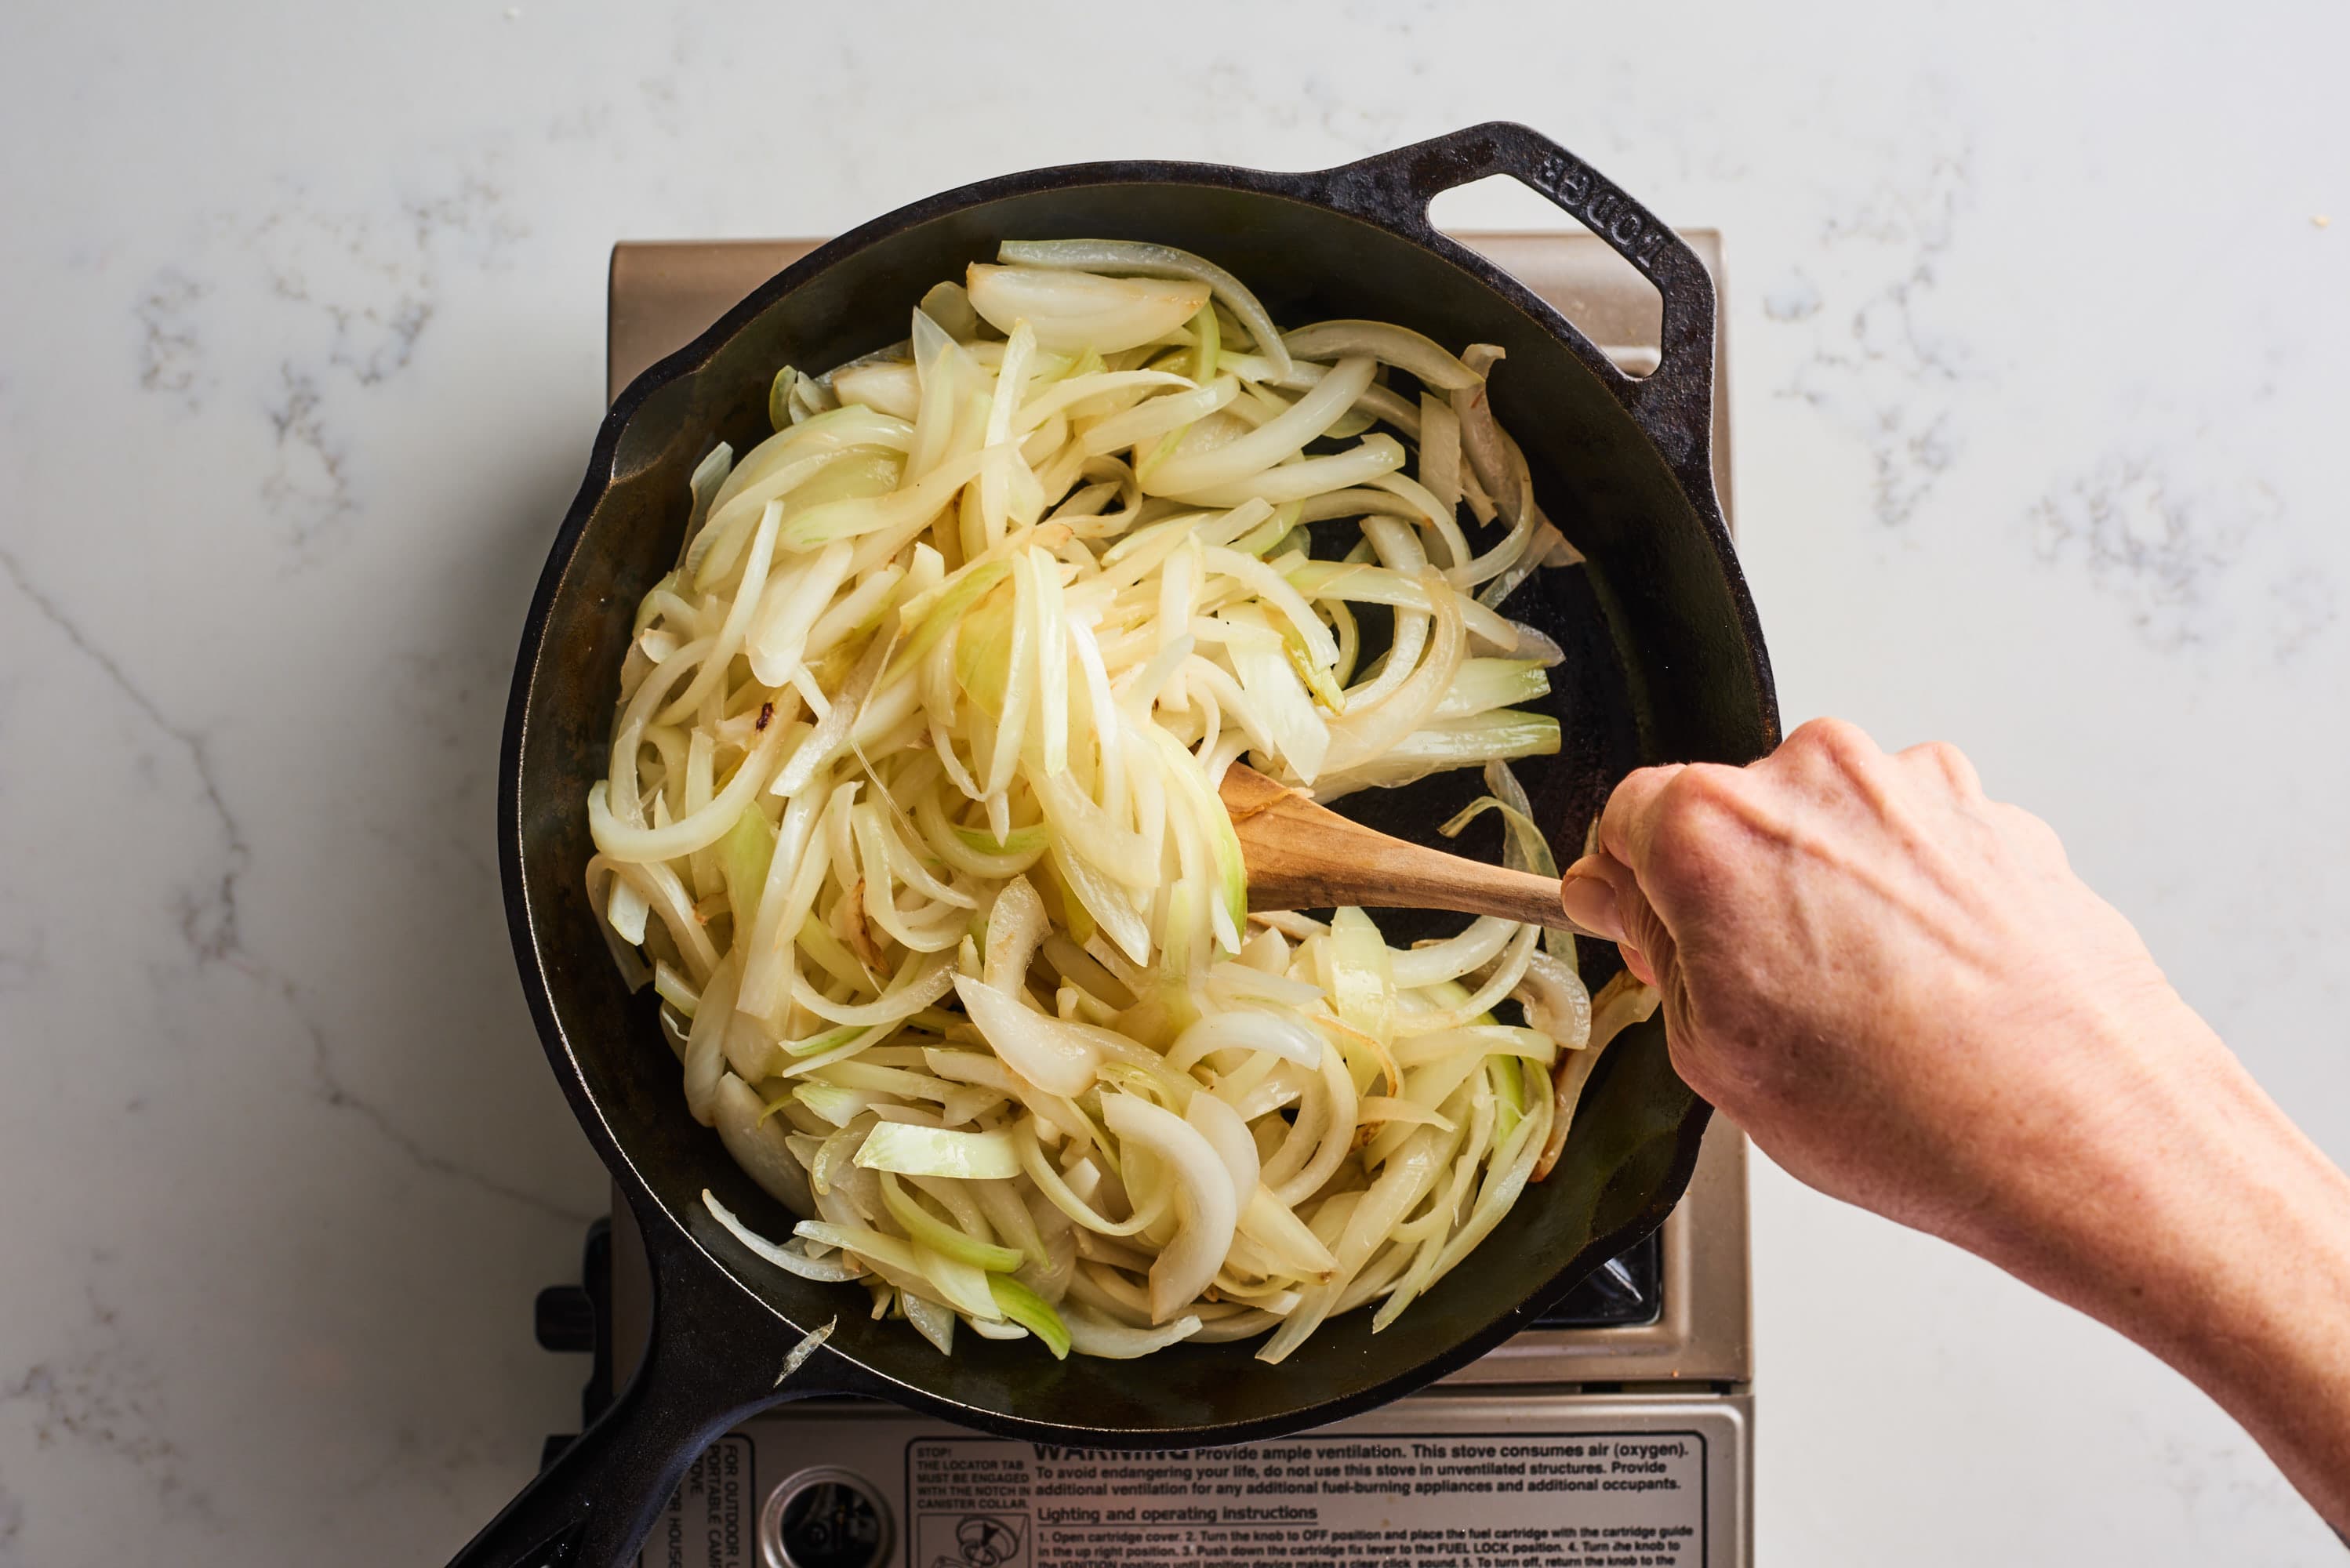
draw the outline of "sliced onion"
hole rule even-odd
[[[1481,386],[1484,378],[1430,338],[1410,329],[1388,323],[1336,318],[1296,329],[1284,336],[1284,342],[1293,355],[1302,359],[1331,359],[1350,355],[1367,356],[1410,373],[1432,389],[1447,391]]]
[[[713,1125],[720,1086],[728,1068],[723,1045],[734,1015],[734,1005],[741,962],[731,950],[710,979],[690,1032],[684,1067],[684,1090],[689,1110],[704,1126]]]
[[[1457,978],[1492,962],[1517,929],[1517,922],[1495,917],[1481,917],[1454,937],[1392,954],[1389,962],[1395,984],[1403,989],[1418,989]]]
[[[1307,443],[1328,430],[1370,383],[1375,366],[1367,357],[1343,360],[1284,412],[1257,429],[1211,452],[1190,458],[1180,452],[1165,461],[1141,482],[1146,493],[1180,496],[1228,483],[1273,466],[1301,452]]]
[[[1216,1050],[1235,1049],[1265,1052],[1311,1069],[1319,1065],[1327,1043],[1318,1031],[1294,1014],[1259,1009],[1232,1009],[1206,1015],[1182,1032],[1168,1050],[1168,1065],[1181,1071]]]
[[[1180,1220],[1174,1239],[1161,1250],[1150,1271],[1150,1308],[1153,1323],[1167,1323],[1204,1291],[1222,1265],[1234,1234],[1238,1206],[1230,1178],[1214,1148],[1199,1131],[1172,1113],[1135,1095],[1105,1096],[1102,1115],[1110,1131],[1124,1142],[1141,1146],[1162,1162],[1175,1186]]]
[[[1116,275],[1188,279],[1209,285],[1214,298],[1223,304],[1249,334],[1253,345],[1284,374],[1289,368],[1289,352],[1261,304],[1237,277],[1205,259],[1172,247],[1140,242],[1075,239],[1037,242],[1005,241],[999,248],[999,260],[1007,263],[1076,269]]]
[[[1263,1335],[1277,1360],[1330,1314],[1385,1296],[1382,1326],[1497,1223],[1566,1120],[1580,991],[1524,930],[1482,921],[1444,944],[1397,954],[1365,915],[1248,914],[1245,862],[1215,785],[1239,755],[1327,795],[1478,761],[1509,820],[1506,863],[1539,871],[1549,855],[1502,759],[1556,748],[1557,724],[1517,706],[1543,694],[1560,649],[1488,607],[1529,570],[1573,553],[1533,501],[1526,457],[1482,403],[1490,345],[1457,358],[1415,332],[1374,323],[1319,323],[1287,347],[1237,281],[1199,258],[1122,241],[1024,246],[923,296],[906,339],[813,380],[786,367],[768,390],[775,437],[695,464],[679,564],[643,596],[629,624],[609,766],[589,804],[591,914],[633,980],[652,979],[689,1105],[764,1191],[805,1217],[777,1264],[816,1281],[859,1281],[948,1354],[961,1317],[980,1335],[1132,1355],[1179,1338]],[[1389,649],[1365,670],[1355,601],[1395,608]],[[1509,534],[1473,557],[1454,514],[1461,500]],[[1513,992],[1543,1028],[1502,1027],[1482,1011]],[[1361,544],[1330,554],[1320,519],[1359,519]],[[1603,1040],[1636,999],[1620,990],[1601,1007]],[[1414,398],[1384,384],[1375,362],[1419,380]]]
[[[865,1277],[868,1271],[851,1262],[812,1258],[801,1250],[776,1244],[749,1230],[706,1188],[702,1193],[702,1202],[715,1220],[759,1257],[800,1277],[824,1283],[845,1282]]]
[[[600,780],[590,787],[588,804],[590,832],[599,852],[611,860],[635,864],[675,860],[709,847],[723,836],[769,777],[775,762],[783,726],[771,723],[726,785],[706,806],[662,826],[643,828],[624,826],[608,806],[607,782]]]
[[[1477,715],[1468,719],[1434,722],[1394,742],[1384,753],[1354,768],[1325,773],[1315,781],[1314,798],[1325,804],[1366,787],[1399,787],[1430,774],[1482,762],[1554,754],[1561,746],[1559,723],[1548,716],[1511,710]]]
[[[1193,1094],[1184,1113],[1184,1120],[1206,1140],[1222,1164],[1232,1182],[1237,1212],[1258,1189],[1261,1159],[1246,1124],[1231,1106],[1211,1094]]]
[[[1047,1092],[1073,1096],[1090,1088],[1101,1056],[1100,1031],[1053,1019],[1018,1002],[1008,992],[958,975],[952,983],[973,1023],[1012,1070]]]
[[[919,410],[920,392],[919,378],[910,362],[883,358],[836,370],[830,379],[835,393],[845,405],[858,404],[910,421]]]
[[[902,1174],[974,1179],[1004,1179],[1019,1174],[1020,1161],[1011,1137],[1003,1132],[971,1132],[884,1122],[875,1127],[857,1151],[854,1163],[864,1168]]]
[[[766,1106],[750,1085],[730,1073],[721,1080],[713,1108],[715,1127],[727,1151],[763,1189],[801,1219],[814,1218],[816,1212],[806,1168],[788,1145],[788,1135],[781,1124],[768,1118]]]
[[[1243,1208],[1237,1223],[1242,1235],[1266,1251],[1275,1263],[1297,1278],[1319,1282],[1336,1268],[1336,1260],[1315,1232],[1267,1188],[1259,1183]]]
[[[1362,1125],[1414,1126],[1432,1127],[1444,1131],[1453,1131],[1458,1125],[1431,1107],[1412,1099],[1377,1096],[1367,1096],[1358,1101],[1357,1116]]]
[[[1544,952],[1529,954],[1527,970],[1515,994],[1523,1004],[1528,1022],[1569,1051],[1583,1049],[1592,1033],[1593,1004],[1585,986],[1573,969]]]
[[[825,998],[803,979],[793,985],[794,1002],[831,1023],[866,1027],[908,1018],[936,1002],[953,987],[956,979],[945,953],[912,954],[893,979],[889,989],[872,1002],[856,1004],[839,1003]]]
[[[1072,1348],[1076,1354],[1108,1359],[1131,1359],[1147,1355],[1197,1334],[1202,1327],[1201,1319],[1189,1314],[1159,1326],[1145,1329],[1129,1326],[1083,1309],[1062,1314]]]
[[[1008,334],[1019,321],[1028,321],[1041,348],[1058,352],[1115,353],[1161,338],[1186,324],[1211,296],[1209,285],[1191,281],[1108,277],[1048,268],[974,264],[968,270],[964,285],[972,308],[992,326]]]
[[[1041,898],[1024,877],[1016,877],[1003,886],[989,913],[988,933],[982,979],[986,985],[1008,992],[1023,985],[1038,947],[1051,925]]]
[[[1379,433],[1365,438],[1357,446],[1332,455],[1306,457],[1234,480],[1183,493],[1184,499],[1199,505],[1230,507],[1257,496],[1279,505],[1367,483],[1404,465],[1404,449],[1392,438]]]
[[[901,1293],[899,1299],[910,1324],[943,1355],[951,1355],[954,1329],[959,1318],[954,1312],[915,1293]]]

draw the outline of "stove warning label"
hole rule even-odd
[[[696,1460],[661,1513],[655,1520],[639,1559],[640,1568],[750,1568],[754,1538],[753,1469],[753,1443],[745,1437],[732,1435],[720,1438]]]
[[[1226,1568],[1310,1563],[1360,1568],[1706,1568],[1705,1441],[1695,1431],[1552,1435],[1325,1435],[1176,1453],[1135,1453],[980,1438],[920,1439],[909,1444],[906,1460],[912,1568]]]

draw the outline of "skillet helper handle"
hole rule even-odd
[[[643,1231],[652,1274],[655,1328],[638,1372],[609,1407],[452,1561],[451,1568],[620,1568],[636,1563],[644,1538],[696,1459],[730,1427],[782,1400],[843,1390],[852,1382],[837,1357],[819,1349],[779,1387],[777,1376],[801,1335],[748,1298],[657,1213],[646,1217]]]
[[[1654,284],[1663,300],[1659,365],[1647,378],[1629,378],[1596,357],[1618,398],[1685,480],[1700,479],[1706,494],[1711,491],[1709,451],[1718,309],[1714,281],[1691,248],[1656,215],[1583,160],[1528,126],[1493,120],[1328,171],[1326,196],[1341,208],[1386,223],[1399,224],[1439,249],[1457,247],[1434,229],[1427,213],[1430,200],[1445,191],[1496,174],[1513,176],[1580,222]]]

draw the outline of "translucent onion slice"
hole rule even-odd
[[[1209,285],[1213,297],[1229,309],[1279,375],[1289,370],[1289,350],[1259,301],[1234,275],[1201,257],[1177,248],[1141,242],[1075,239],[1036,242],[1006,241],[999,248],[999,260],[1010,264],[1076,269],[1114,275],[1189,279]]]
[[[951,1355],[955,1326],[959,1320],[954,1312],[915,1292],[900,1293],[899,1300],[910,1324],[943,1355]]]
[[[721,1084],[728,1070],[723,1044],[733,1021],[741,964],[739,957],[731,950],[711,977],[690,1032],[684,1064],[684,1090],[689,1110],[704,1126],[713,1125]]]
[[[932,1251],[974,1267],[995,1272],[1009,1272],[1022,1265],[1023,1256],[1018,1251],[986,1242],[931,1215],[889,1169],[883,1169],[879,1183],[885,1208],[912,1240]]]
[[[834,1260],[814,1258],[799,1249],[776,1244],[751,1231],[706,1188],[701,1194],[704,1207],[717,1221],[759,1257],[800,1277],[823,1283],[839,1283],[863,1278],[868,1271],[848,1259]]]
[[[1481,917],[1454,937],[1391,954],[1389,963],[1395,983],[1400,988],[1416,989],[1455,979],[1492,962],[1516,930],[1518,923],[1496,917]]]
[[[590,787],[588,805],[590,832],[599,852],[610,860],[638,864],[675,860],[709,847],[724,836],[774,772],[784,726],[770,723],[729,781],[709,805],[661,826],[635,828],[620,822],[608,804],[607,781],[599,780]]]
[[[1555,754],[1561,744],[1558,722],[1547,716],[1507,709],[1460,720],[1435,722],[1396,741],[1384,753],[1355,768],[1323,774],[1314,783],[1314,799],[1324,804],[1367,787],[1399,787],[1432,774],[1482,762]]]
[[[1546,1179],[1561,1156],[1581,1094],[1606,1047],[1625,1028],[1650,1017],[1659,1004],[1659,993],[1621,971],[1592,1000],[1592,1016],[1587,1048],[1564,1054],[1555,1072],[1552,1112],[1545,1139],[1530,1168],[1532,1180]]]
[[[1039,1293],[1018,1281],[999,1273],[989,1275],[988,1285],[994,1302],[1003,1317],[1037,1336],[1057,1359],[1066,1359],[1073,1347],[1072,1333],[1058,1313]]]
[[[1242,1234],[1266,1251],[1276,1264],[1289,1271],[1296,1278],[1320,1282],[1337,1268],[1336,1260],[1312,1230],[1261,1182],[1243,1206],[1237,1224]]]
[[[1211,286],[1194,281],[1112,277],[1049,268],[972,264],[966,273],[965,288],[973,309],[990,325],[1008,334],[1019,321],[1028,321],[1042,348],[1057,352],[1112,354],[1154,341],[1181,328],[1211,297]]]
[[[1086,1026],[1057,1021],[1020,1003],[1008,992],[958,975],[952,984],[972,1023],[1013,1071],[1049,1093],[1074,1096],[1091,1087],[1102,1054],[1101,1033]]]
[[[1276,505],[1369,483],[1404,466],[1405,451],[1392,437],[1376,433],[1347,451],[1329,455],[1306,457],[1237,479],[1185,492],[1181,497],[1194,504],[1229,508],[1258,496]]]
[[[1209,1013],[1185,1029],[1169,1047],[1165,1061],[1171,1069],[1184,1071],[1212,1052],[1227,1049],[1263,1051],[1309,1069],[1317,1068],[1327,1043],[1323,1035],[1297,1015],[1266,1009],[1236,1008]]]
[[[816,1210],[806,1168],[791,1149],[785,1126],[768,1117],[766,1106],[749,1085],[730,1072],[722,1079],[713,1106],[714,1125],[727,1151],[763,1189],[799,1218],[815,1218]]]
[[[1261,1158],[1245,1122],[1229,1104],[1211,1094],[1192,1094],[1185,1110],[1183,1119],[1205,1139],[1217,1155],[1232,1182],[1237,1212],[1260,1188]]]
[[[1292,330],[1282,339],[1292,355],[1302,359],[1334,359],[1351,355],[1367,356],[1411,374],[1431,389],[1447,392],[1481,386],[1484,378],[1429,337],[1394,324],[1366,320],[1335,319]]]
[[[1523,1005],[1528,1023],[1568,1050],[1582,1050],[1591,1037],[1594,1006],[1586,988],[1573,968],[1544,952],[1537,952],[1529,956],[1527,970],[1515,994]]]
[[[1181,496],[1223,485],[1274,465],[1301,452],[1308,442],[1326,432],[1369,385],[1375,367],[1367,357],[1343,360],[1285,411],[1255,430],[1211,452],[1190,457],[1179,452],[1141,480],[1146,493]]]
[[[1096,400],[1107,400],[1129,393],[1149,393],[1172,389],[1197,390],[1199,384],[1190,377],[1161,370],[1135,370],[1076,376],[1042,387],[1021,405],[1013,428],[1024,435],[1040,429],[1055,416],[1066,414],[1075,417],[1088,412],[1080,406]],[[1115,485],[1096,486],[1089,501],[1097,506],[1115,494]],[[1059,518],[1076,515],[1068,507],[1085,510],[1084,504],[1076,498],[1055,515]]]
[[[974,1179],[1006,1179],[1020,1173],[1019,1158],[1010,1135],[1001,1132],[971,1132],[886,1122],[875,1126],[855,1155],[855,1163],[863,1168],[894,1173]]]
[[[1124,1143],[1139,1146],[1160,1161],[1174,1187],[1179,1223],[1173,1239],[1160,1251],[1150,1270],[1150,1317],[1155,1324],[1169,1323],[1204,1291],[1222,1266],[1235,1232],[1238,1206],[1230,1176],[1207,1137],[1180,1117],[1132,1094],[1105,1096],[1102,1114],[1109,1130]]]
[[[1200,1317],[1189,1314],[1159,1326],[1146,1329],[1130,1326],[1082,1308],[1062,1315],[1071,1348],[1077,1354],[1107,1359],[1132,1359],[1147,1355],[1198,1334],[1203,1325]]]
[[[861,405],[902,420],[911,421],[919,411],[920,393],[919,377],[910,362],[883,358],[836,370],[829,379],[834,391],[844,405]]]

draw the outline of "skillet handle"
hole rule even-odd
[[[801,1334],[752,1300],[654,1209],[639,1216],[653,1284],[654,1328],[639,1371],[613,1403],[452,1561],[451,1568],[620,1568],[634,1563],[647,1533],[695,1459],[726,1429],[772,1404],[812,1395],[849,1391],[857,1383],[847,1362],[821,1349],[778,1387],[777,1374]]]
[[[1595,351],[1589,358],[1685,482],[1700,481],[1702,493],[1711,495],[1710,441],[1718,305],[1714,282],[1695,253],[1662,221],[1596,170],[1541,133],[1521,123],[1493,120],[1326,171],[1325,199],[1346,211],[1404,231],[1440,250],[1460,248],[1430,223],[1428,204],[1442,192],[1496,174],[1511,175],[1575,217],[1649,279],[1662,296],[1660,363],[1646,379],[1627,377]]]

